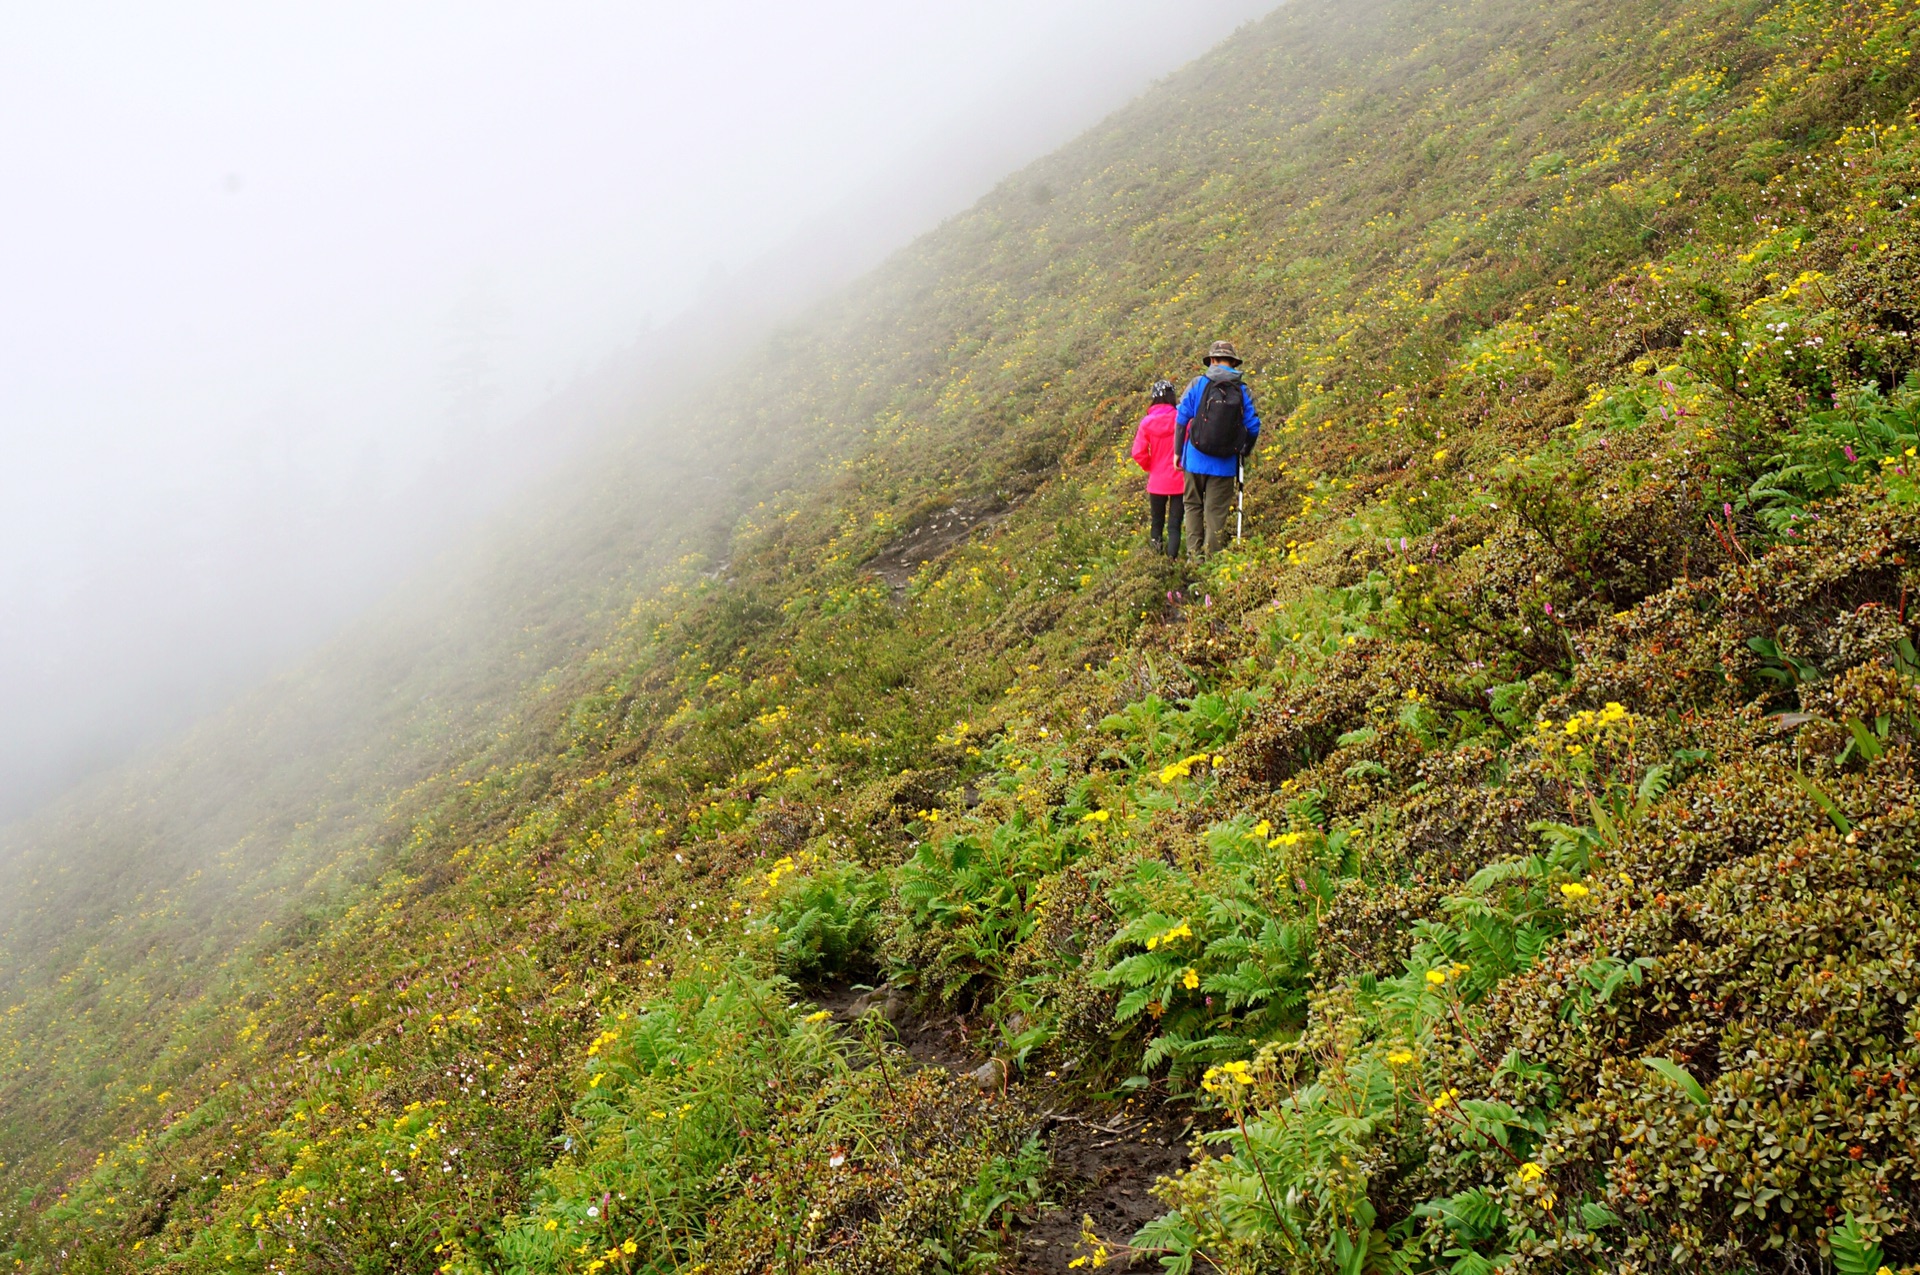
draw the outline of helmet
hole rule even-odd
[[[1233,342],[1226,340],[1220,340],[1213,343],[1206,357],[1208,361],[1219,359],[1228,361],[1238,367],[1242,361]]]
[[[1164,379],[1154,381],[1150,388],[1150,404],[1171,404],[1176,402],[1177,396],[1177,388],[1171,381]]]

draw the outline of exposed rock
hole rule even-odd
[[[1002,1059],[992,1058],[969,1073],[967,1078],[983,1092],[998,1091],[1004,1088],[1007,1082],[1008,1074],[1007,1064]]]
[[[859,996],[848,1008],[847,1017],[851,1020],[857,1020],[871,1015],[891,1024],[898,1024],[909,1013],[910,1003],[903,990],[883,985]]]

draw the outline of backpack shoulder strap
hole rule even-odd
[[[1191,420],[1183,421],[1178,420],[1176,407],[1175,451],[1174,453],[1176,466],[1184,469],[1184,457]],[[1205,400],[1204,388],[1194,406],[1193,416],[1196,418]],[[1192,393],[1194,387],[1207,379],[1203,374],[1189,384],[1187,393]]]

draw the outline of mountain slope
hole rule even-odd
[[[723,555],[664,567],[524,691],[489,741],[448,733],[442,773],[368,807],[380,834],[331,844],[325,910],[218,954],[196,987],[107,991],[140,964],[147,932],[91,899],[52,902],[43,934],[82,918],[117,937],[44,961],[8,1016],[5,1152],[18,1261],[58,1269],[931,1269],[1053,1259],[1016,1241],[1014,1220],[1074,1187],[1045,1180],[1041,1114],[1119,1087],[1212,1133],[1141,1236],[1088,1234],[1090,1260],[1151,1253],[1235,1269],[1874,1269],[1918,1257],[1913,743],[1920,712],[1907,600],[1920,533],[1916,438],[1912,9],[1888,4],[1378,2],[1285,8],[996,193],[748,361],[728,394],[734,418],[633,508],[739,517]],[[1241,341],[1268,426],[1248,487],[1249,539],[1196,575],[1146,557],[1126,444],[1148,380],[1185,369],[1217,333]],[[808,1002],[883,976],[927,1010],[951,1011],[1018,1081],[986,1096]],[[949,508],[983,526],[896,589],[869,568]],[[564,616],[566,586],[530,591]]]

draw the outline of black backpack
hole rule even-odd
[[[1238,377],[1209,381],[1189,427],[1188,440],[1198,450],[1211,456],[1229,458],[1241,456],[1247,443],[1243,382]]]

